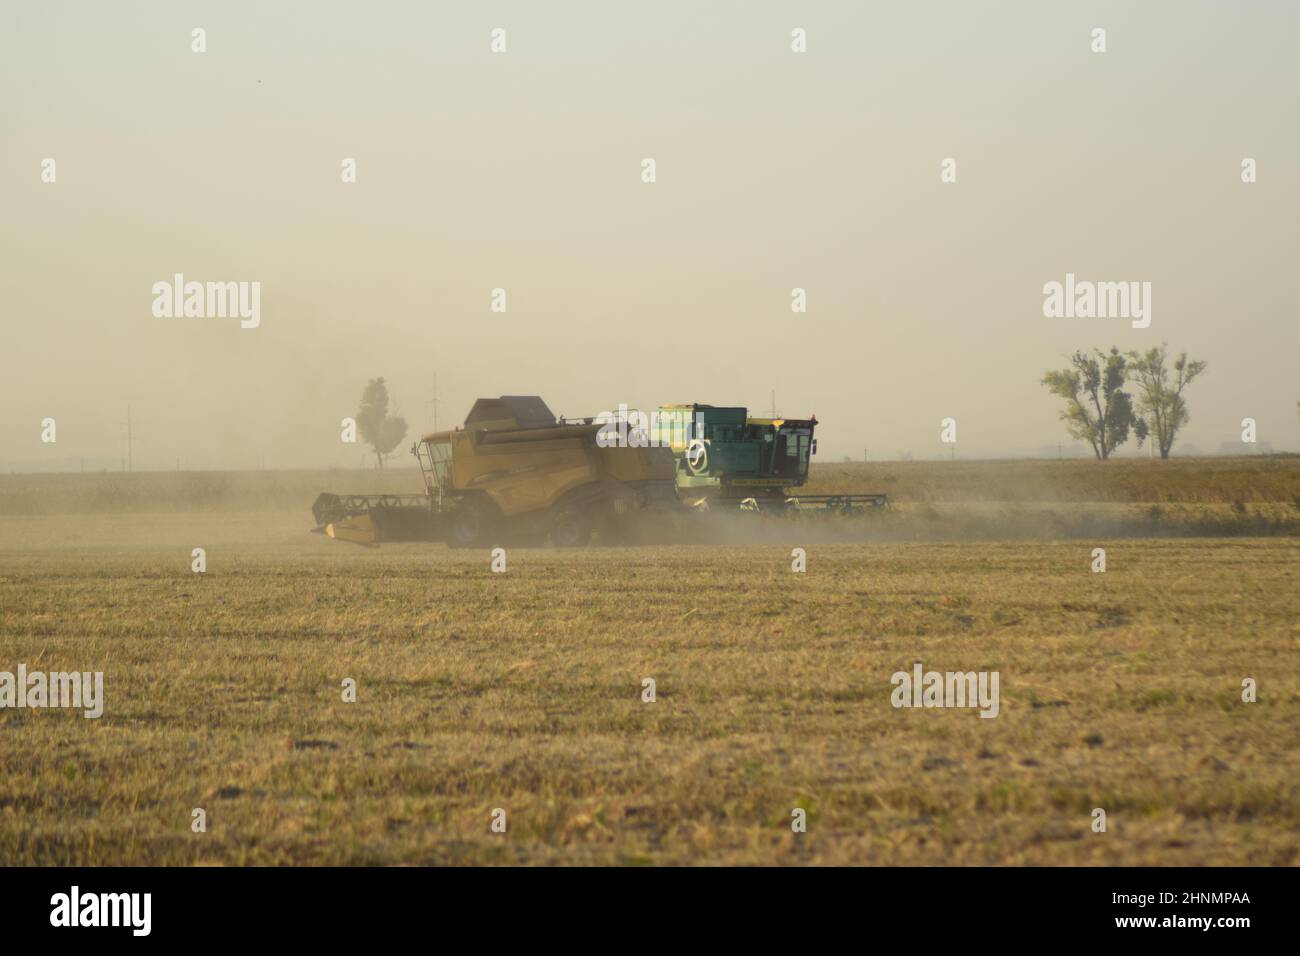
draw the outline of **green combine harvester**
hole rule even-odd
[[[650,422],[649,437],[657,444],[672,448],[676,464],[676,482],[679,499],[692,507],[764,512],[822,511],[849,514],[886,507],[888,497],[882,493],[795,495],[792,491],[807,483],[811,456],[816,453],[816,416],[804,419],[750,417],[745,407],[720,407],[698,404],[662,405]]]

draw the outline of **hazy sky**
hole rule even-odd
[[[83,2],[0,6],[0,283],[4,296],[0,468],[124,456],[126,406],[132,406],[137,468],[348,465],[360,463],[360,449],[339,443],[339,419],[354,412],[366,378],[383,374],[414,433],[431,427],[434,372],[444,428],[481,395],[537,393],[563,415],[691,400],[768,410],[772,388],[781,413],[818,416],[821,459],[941,455],[940,419],[957,419],[959,458],[1035,453],[1068,439],[1039,377],[1077,347],[1143,348],[1164,341],[1210,363],[1189,394],[1193,420],[1182,439],[1213,451],[1252,416],[1275,449],[1300,449],[1300,343],[1294,294],[1300,245],[1300,5],[1284,2],[960,3],[552,2],[488,3]],[[151,286],[180,272],[189,280],[261,282],[261,327],[241,330],[238,319],[155,318]],[[1042,286],[1070,272],[1085,280],[1151,282],[1153,320],[1044,318]],[[57,419],[57,445],[40,443],[40,421]],[[807,289],[808,313],[791,313],[791,288]],[[507,289],[508,312],[489,311],[492,288]],[[1242,158],[1258,161],[1258,183],[1241,183]],[[492,28],[506,29],[507,53],[490,52]],[[807,53],[790,51],[792,28],[807,30]],[[1091,53],[1093,27],[1106,28],[1107,53]],[[357,159],[357,183],[340,181],[343,158]],[[641,182],[642,158],[657,160],[657,183]],[[957,160],[957,183],[939,181],[944,158]],[[191,52],[193,28],[206,29],[207,53]],[[56,159],[57,182],[41,182],[43,159]]]

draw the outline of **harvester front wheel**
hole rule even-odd
[[[593,530],[592,522],[587,514],[571,508],[561,509],[552,519],[548,536],[552,544],[559,547],[583,547],[589,543]]]
[[[451,548],[467,548],[479,546],[485,537],[487,521],[482,507],[472,503],[466,503],[454,509],[449,516],[447,531],[447,541]]]

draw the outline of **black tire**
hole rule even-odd
[[[448,517],[447,532],[447,543],[452,548],[468,548],[480,546],[486,537],[487,523],[485,512],[481,506],[471,503],[466,503],[454,508]]]
[[[556,513],[551,520],[548,536],[551,544],[558,547],[584,547],[589,544],[593,530],[593,523],[587,514],[572,508],[564,508]]]

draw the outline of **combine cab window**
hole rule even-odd
[[[430,443],[430,449],[434,472],[439,485],[445,486],[451,482],[451,465],[452,459],[450,442]]]
[[[812,432],[811,428],[780,428],[778,435],[778,458],[775,464],[778,473],[781,477],[801,480],[807,477],[811,450]]]
[[[450,442],[423,442],[423,454],[419,455],[418,459],[425,478],[426,487],[429,493],[440,498],[451,486],[451,475],[452,457]]]

